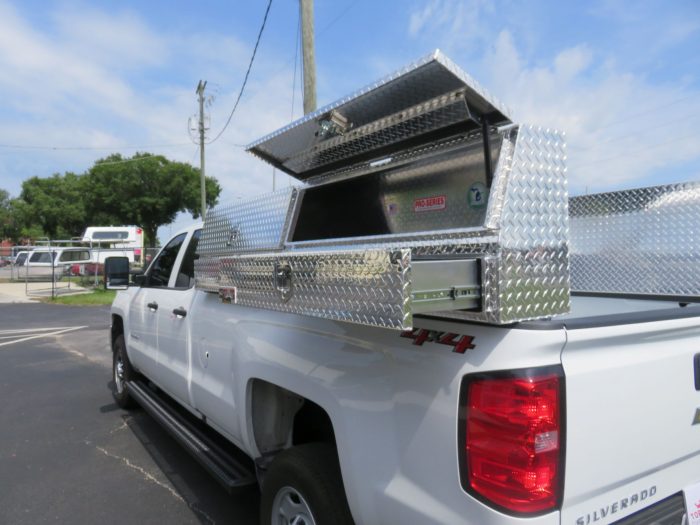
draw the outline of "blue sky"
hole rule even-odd
[[[695,123],[700,115],[700,1],[581,2],[533,2],[460,0],[315,0],[319,105],[329,103],[439,47],[512,110],[518,121],[563,129],[568,136],[570,189],[578,193],[700,179],[700,134]],[[137,1],[0,1],[0,187],[17,196],[24,178],[87,169],[96,159],[114,152],[150,151],[197,165],[198,154],[187,133],[187,119],[197,111],[195,89],[198,79],[206,79],[214,99],[209,109],[212,134],[221,130],[239,89],[266,4],[265,0],[221,2]],[[298,72],[292,107],[298,16],[297,0],[275,0],[247,89],[236,116],[222,138],[207,148],[207,173],[218,177],[224,189],[222,202],[271,190],[272,169],[244,152],[240,147],[302,115]],[[182,215],[173,229],[192,220]],[[162,228],[160,237],[167,236],[172,228]],[[278,176],[278,184],[288,184],[286,177]]]

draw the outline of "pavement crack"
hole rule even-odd
[[[95,448],[106,456],[120,461],[130,468],[138,472],[147,480],[154,483],[170,492],[173,497],[187,504],[183,497],[174,490],[173,488],[162,482],[143,468],[133,463],[127,458],[114,454],[110,452],[101,446],[95,445]],[[90,441],[86,441],[86,444],[91,445]]]
[[[153,483],[168,491],[172,496],[186,505],[187,507],[200,516],[209,524],[216,525],[216,522],[205,512],[198,507],[195,503],[191,503],[186,500],[174,489],[168,485],[162,482],[142,467],[133,463],[127,458],[112,453],[103,447],[93,444],[89,441],[85,441],[85,445],[94,446],[100,452],[106,456],[115,459],[119,461],[131,469],[136,471],[142,475],[144,479]],[[122,429],[128,426],[126,419],[123,424],[112,431],[111,433]]]
[[[111,435],[117,432],[127,429],[129,426],[129,421],[133,418],[130,416],[123,416],[123,419],[122,424],[110,431],[109,434]]]

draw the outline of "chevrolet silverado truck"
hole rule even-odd
[[[700,517],[700,182],[568,198],[562,134],[512,123],[508,111],[438,51],[375,84],[318,111],[250,146],[253,153],[304,182],[303,186],[209,210],[204,221],[170,238],[144,274],[129,278],[127,259],[108,259],[106,286],[121,289],[111,308],[114,398],[123,409],[141,404],[228,490],[260,486],[262,524],[357,524],[582,525],[624,524],[693,525]]]

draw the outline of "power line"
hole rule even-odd
[[[631,151],[627,151],[621,154],[612,156],[582,164],[574,164],[575,168],[581,168],[620,158],[629,157],[633,155],[667,145],[674,142],[681,142],[691,138],[695,139],[699,138],[697,132],[691,134],[673,138],[666,141],[642,148],[638,148]]]
[[[143,149],[161,147],[180,147],[190,145],[187,143],[173,143],[169,144],[132,145],[118,146],[93,147],[89,146],[54,146],[32,145],[6,144],[0,144],[0,148],[13,149],[47,150],[66,151],[100,151],[120,149]]]
[[[319,36],[329,29],[352,9],[360,0],[355,0],[346,5],[346,6],[339,14],[321,29],[318,33]]]
[[[597,128],[598,130],[603,129],[631,120],[638,118],[638,117],[653,113],[657,111],[684,101],[692,98],[696,98],[698,94],[693,94],[675,100],[646,110],[635,114],[630,115],[625,118],[614,121],[611,123],[601,126]]]
[[[122,164],[134,162],[138,162],[146,160],[152,160],[157,159],[158,155],[149,155],[147,156],[134,158],[117,161],[113,161],[101,162],[98,161],[92,166],[95,167],[110,165]]]
[[[325,33],[329,29],[351,10],[361,0],[353,0],[346,5],[334,19],[333,19],[320,30],[316,32],[316,35],[319,36]],[[295,60],[296,52],[295,53],[295,57],[290,56],[288,60],[278,69],[274,71],[275,74],[282,71]]]
[[[605,140],[596,141],[596,145],[587,147],[579,147],[575,145],[571,145],[571,149],[580,152],[590,151],[598,149],[599,146],[627,139],[632,139],[652,133],[656,133],[659,129],[673,125],[678,124],[678,119],[674,119],[664,123],[657,124],[642,131],[634,133],[630,133]],[[700,115],[700,113],[694,113],[683,117],[687,119]]]
[[[267,6],[261,27],[260,28],[250,61],[239,93],[232,110],[223,128],[216,136],[216,137],[206,144],[210,144],[216,141],[224,132],[227,128],[237,108],[242,96],[247,83],[248,79],[257,51],[266,23],[271,6],[272,0],[268,0]]]

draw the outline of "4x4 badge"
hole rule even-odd
[[[473,336],[457,334],[417,328],[411,330],[407,330],[401,333],[401,337],[413,339],[413,344],[421,346],[427,341],[447,345],[453,347],[453,352],[463,354],[466,350],[475,348],[473,342],[474,338]]]

